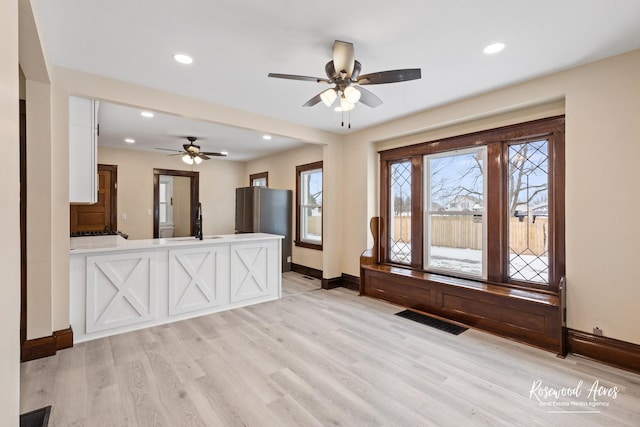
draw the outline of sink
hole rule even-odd
[[[192,236],[188,236],[190,237],[185,237],[171,238],[165,239],[167,243],[177,242],[192,241],[196,241],[200,240]],[[203,240],[218,239],[222,237],[220,236],[207,236],[203,237]]]

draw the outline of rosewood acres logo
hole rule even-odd
[[[618,397],[620,390],[617,386],[609,387],[600,384],[600,380],[596,380],[591,383],[586,383],[581,380],[574,386],[558,388],[544,384],[541,379],[533,380],[528,399],[538,402],[540,406],[548,407],[550,413],[561,413],[565,412],[584,413],[599,413],[601,408],[609,407],[610,403]]]

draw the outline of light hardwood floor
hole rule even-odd
[[[563,360],[549,353],[473,330],[454,336],[393,315],[402,308],[360,296],[346,289],[320,290],[318,280],[309,280],[294,273],[284,273],[283,298],[275,301],[79,344],[52,357],[22,364],[21,413],[52,404],[50,426],[424,426],[458,426],[479,425],[502,426],[640,426],[640,376],[573,356]],[[574,406],[542,406],[531,391],[539,380],[539,391],[578,387],[581,396],[540,397],[541,401]],[[607,402],[608,406],[576,406],[594,401],[588,394],[595,381],[600,386],[617,389],[616,396],[597,396],[597,402]]]

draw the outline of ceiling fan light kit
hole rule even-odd
[[[344,91],[344,97],[349,103],[354,104],[358,102],[360,100],[361,94],[359,90],[352,86],[348,86]]]
[[[330,88],[320,94],[321,99],[326,106],[329,107],[334,103],[337,97],[337,90],[334,88]]]
[[[267,77],[306,81],[336,85],[332,88],[327,89],[312,98],[302,106],[309,107],[322,102],[328,107],[332,106],[336,99],[340,96],[340,106],[335,108],[336,111],[343,112],[352,110],[356,103],[360,102],[372,108],[382,105],[382,100],[372,93],[361,86],[366,85],[384,84],[421,79],[421,68],[405,69],[376,72],[360,76],[361,63],[355,59],[353,44],[347,42],[336,40],[333,46],[333,59],[326,64],[325,71],[328,78],[323,78],[277,73],[269,73]]]
[[[156,148],[160,150],[171,151],[176,153],[168,156],[173,156],[180,155],[183,162],[189,165],[193,165],[194,163],[197,165],[201,164],[203,160],[209,160],[210,156],[225,157],[229,154],[225,151],[221,152],[206,152],[200,151],[200,146],[195,144],[197,137],[190,136],[185,138],[189,139],[189,144],[183,144],[183,151],[163,148]]]

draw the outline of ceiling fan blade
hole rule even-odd
[[[161,148],[159,147],[155,147],[155,149],[168,151],[172,151],[177,153],[181,153],[181,151],[172,149]]]
[[[208,160],[211,158],[205,154],[201,152],[197,154],[196,157],[198,157],[204,160]]]
[[[329,83],[331,82],[327,79],[315,77],[305,76],[286,74],[272,73],[268,73],[268,77],[285,79],[296,80],[306,81],[310,81],[318,83]]]
[[[359,101],[360,102],[369,107],[374,108],[382,104],[383,102],[382,100],[370,91],[362,87],[356,88],[359,90],[361,95]]]
[[[350,78],[353,72],[355,57],[353,44],[343,41],[335,40],[333,47],[333,64],[337,73],[346,72],[346,78]]]
[[[228,155],[221,152],[201,152],[198,154],[201,154],[207,156],[211,156],[224,157]]]
[[[421,68],[415,69],[406,69],[377,72],[364,75],[358,77],[357,82],[359,85],[376,84],[382,84],[400,82],[413,80],[421,78]]]
[[[322,101],[321,96],[322,93],[320,93],[309,100],[302,106],[305,107],[310,107],[315,105]]]

